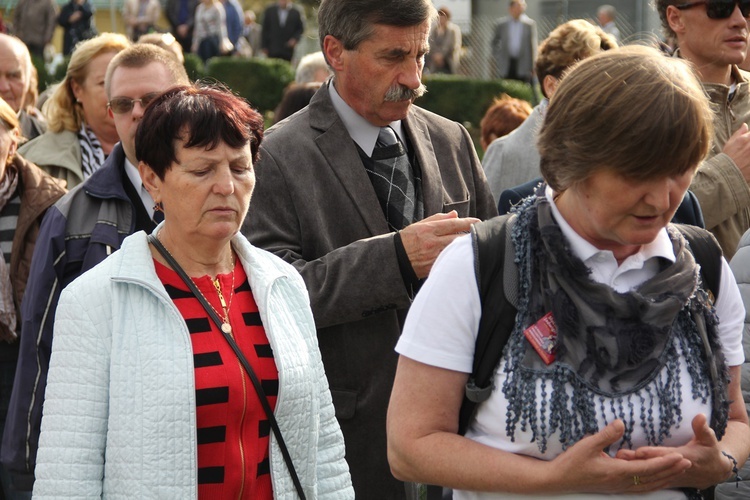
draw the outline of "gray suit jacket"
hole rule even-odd
[[[496,200],[500,200],[500,195],[503,191],[540,177],[540,157],[536,144],[538,132],[541,127],[548,100],[544,99],[532,112],[520,126],[509,134],[493,141],[486,150],[482,163],[491,191]]]
[[[537,45],[538,43],[536,22],[524,14],[520,18],[522,25],[522,38],[521,47],[518,59],[517,71],[519,76],[525,76],[530,82],[532,75],[537,55]],[[508,46],[509,34],[509,27],[512,17],[508,16],[499,19],[495,26],[492,42],[492,53],[496,64],[497,76],[504,79],[508,76],[510,57]]]
[[[397,360],[394,349],[411,297],[400,274],[393,238],[353,140],[333,107],[326,84],[314,96],[309,106],[271,128],[261,147],[261,160],[256,164],[257,184],[243,231],[252,242],[291,263],[301,272],[309,291],[322,355],[338,418],[345,438],[347,459],[358,499],[403,499],[404,485],[392,478],[386,459],[385,417]],[[403,123],[421,169],[425,217],[440,212],[456,210],[460,216],[493,217],[497,212],[469,134],[461,125],[414,106]]]

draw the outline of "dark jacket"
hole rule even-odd
[[[13,232],[11,259],[8,263],[15,310],[18,320],[15,333],[20,332],[22,320],[21,309],[22,300],[29,278],[33,252],[35,244],[38,240],[42,218],[46,210],[56,202],[65,192],[62,184],[16,153],[11,163],[18,171],[18,183],[17,192],[20,197],[20,204],[16,226]],[[0,366],[7,377],[3,382],[0,391],[0,407],[6,409],[11,396],[12,371],[18,362],[19,342],[0,342]],[[0,430],[4,424],[7,415],[3,412],[0,416]]]
[[[295,39],[298,43],[304,31],[304,22],[302,13],[296,6],[292,5],[289,10],[284,26],[280,26],[279,11],[280,9],[277,3],[268,7],[265,11],[263,18],[261,40],[263,50],[267,50],[268,57],[284,59],[288,61],[292,59],[294,51],[294,47],[289,47],[287,44],[290,39]]]
[[[63,55],[69,55],[77,43],[90,38],[96,35],[96,31],[91,27],[91,21],[94,13],[94,9],[91,3],[87,0],[81,5],[72,0],[62,7],[58,20],[58,24],[62,27],[64,32],[63,45]],[[75,21],[71,22],[70,17],[79,10],[83,15]]]
[[[28,283],[21,308],[23,320],[18,364],[0,452],[0,461],[10,471],[15,488],[23,490],[32,490],[46,380],[51,348],[55,311],[61,290],[81,274],[93,267],[119,248],[124,238],[133,232],[135,223],[134,208],[123,187],[123,182],[129,182],[124,171],[125,156],[121,145],[117,144],[103,166],[82,184],[73,189],[48,210],[42,222],[32,260]]]

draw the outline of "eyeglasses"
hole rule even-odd
[[[707,17],[714,19],[725,19],[730,17],[734,11],[735,5],[739,5],[742,16],[746,18],[750,17],[750,0],[702,0],[678,5],[674,6],[678,9],[683,10],[691,8],[698,5],[706,5],[706,9]]]
[[[147,107],[153,100],[161,94],[160,92],[156,92],[152,93],[146,94],[139,99],[134,99],[127,97],[116,97],[111,99],[106,105],[116,114],[124,114],[132,111],[136,102],[139,102],[143,108]]]

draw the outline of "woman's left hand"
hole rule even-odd
[[[677,483],[670,486],[671,488],[688,487],[703,489],[719,483],[727,479],[731,475],[733,465],[729,459],[722,454],[722,450],[714,432],[709,426],[705,415],[699,414],[692,421],[694,436],[686,445],[679,447],[642,447],[635,450],[621,450],[616,454],[617,458],[628,460],[635,460],[653,458],[677,452],[692,463],[689,473],[676,477]]]

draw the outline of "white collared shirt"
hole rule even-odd
[[[591,270],[591,277],[595,282],[607,285],[621,293],[625,293],[659,273],[659,258],[664,258],[673,263],[676,259],[671,241],[665,228],[660,231],[654,241],[641,247],[639,251],[625,259],[622,264],[618,264],[613,252],[606,250],[600,250],[576,233],[561,214],[553,200],[554,193],[548,185],[545,191],[545,196],[549,202],[554,217],[569,244],[574,255],[580,258]]]
[[[471,373],[474,344],[481,316],[481,304],[474,268],[474,254],[470,234],[456,239],[440,253],[430,274],[411,307],[403,331],[396,348],[397,352],[424,363],[466,373]],[[612,251],[597,249],[574,231],[556,208],[549,188],[545,194],[550,202],[553,214],[570,246],[572,253],[583,261],[590,270],[592,281],[611,286],[619,291],[629,291],[659,273],[659,257],[675,262],[675,257],[666,228],[662,230],[654,241],[643,247],[618,266]],[[714,305],[719,322],[719,335],[729,367],[740,365],[745,361],[742,343],[745,309],[734,276],[726,260],[722,257],[720,288]]]
[[[153,220],[154,212],[154,201],[150,194],[143,185],[138,169],[129,161],[126,156],[125,163],[125,173],[139,195],[140,199],[150,218]]]
[[[521,51],[523,27],[520,16],[518,20],[511,17],[508,26],[508,53],[510,57],[515,59],[519,57]]]
[[[372,156],[373,151],[380,131],[380,127],[374,125],[369,122],[350,107],[337,92],[333,83],[333,78],[327,83],[329,90],[333,106],[342,121],[350,136],[368,156]],[[389,124],[399,138],[404,147],[408,149],[404,131],[400,120]]]

